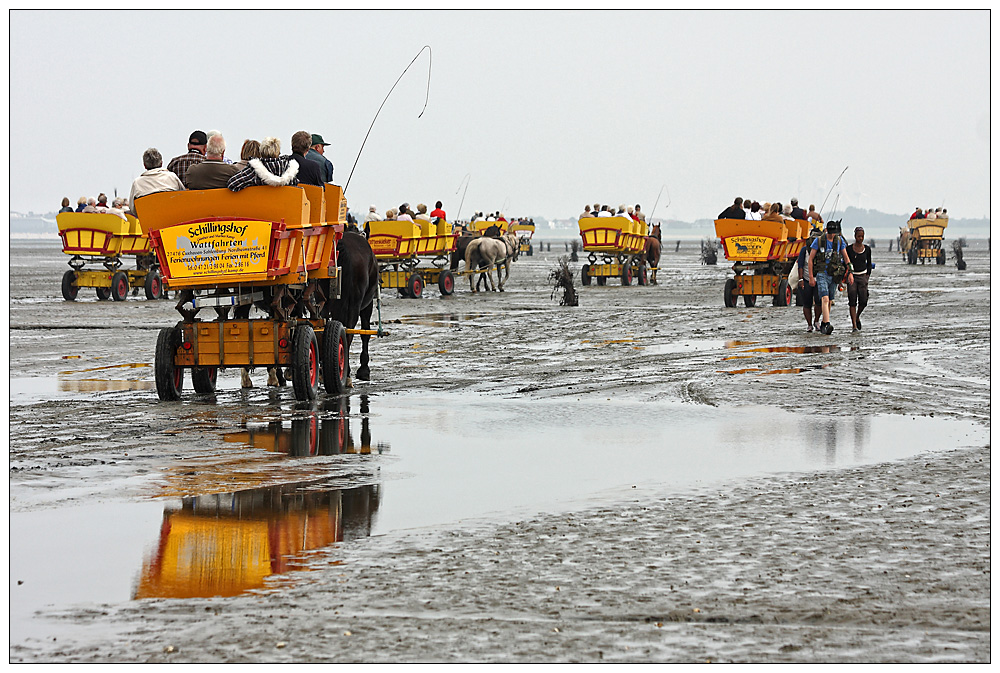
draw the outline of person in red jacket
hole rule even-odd
[[[446,221],[447,220],[445,212],[442,208],[442,201],[437,201],[435,205],[435,209],[430,213],[430,218],[439,218]]]

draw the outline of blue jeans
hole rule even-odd
[[[825,296],[833,300],[838,284],[833,281],[829,274],[823,272],[816,275],[816,281],[817,299],[821,301],[821,298]]]

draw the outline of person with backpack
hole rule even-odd
[[[828,335],[832,333],[833,327],[830,321],[830,304],[838,285],[846,279],[850,286],[854,283],[850,260],[846,251],[847,246],[841,236],[841,221],[832,221],[826,224],[825,235],[812,241],[808,258],[808,269],[810,286],[816,288],[821,299],[822,311],[822,321],[819,332]]]

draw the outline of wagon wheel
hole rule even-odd
[[[596,282],[598,286],[605,286],[607,281],[607,277],[603,276],[596,276]]]
[[[301,401],[315,400],[317,394],[319,378],[319,363],[318,348],[315,333],[311,325],[303,323],[296,328],[293,336],[292,357],[292,379],[295,398]]]
[[[159,272],[155,270],[151,270],[147,272],[144,281],[145,296],[149,300],[156,300],[161,299],[163,295],[162,286],[162,281]]]
[[[349,354],[346,330],[340,322],[333,320],[328,320],[324,328],[322,352],[322,370],[324,387],[328,395],[339,395],[347,392]]]
[[[792,294],[792,290],[788,283],[787,279],[782,279],[778,286],[777,293],[774,297],[773,302],[773,306],[788,306],[791,304]]]
[[[637,278],[638,285],[643,286],[649,285],[648,284],[647,268],[644,264],[639,266]]]
[[[129,286],[127,273],[119,271],[114,274],[112,278],[110,291],[112,298],[116,301],[124,301],[127,297]]]
[[[158,335],[155,353],[154,372],[157,393],[160,400],[165,401],[175,401],[180,399],[181,392],[183,385],[183,369],[175,365],[174,360],[181,338],[180,328],[175,327],[162,328]]]
[[[728,308],[733,308],[736,304],[736,298],[733,292],[736,287],[736,280],[731,278],[726,281],[724,288],[724,305]]]
[[[946,254],[944,250],[942,250],[944,249],[940,250],[937,259],[937,263],[938,265],[942,265],[946,264]]]
[[[421,276],[417,273],[412,273],[408,279],[407,284],[407,289],[410,296],[417,299],[421,298],[424,284]]]
[[[200,394],[213,394],[216,390],[218,367],[193,367],[191,374],[192,383],[195,391]]]
[[[753,307],[756,305],[757,297],[756,295],[743,295],[744,303],[745,307]]]
[[[105,301],[111,298],[111,287],[96,287],[95,289],[96,295],[99,301]]]
[[[454,292],[455,283],[454,274],[449,270],[443,270],[438,277],[438,284],[440,292],[442,296],[451,296]]]
[[[591,285],[591,277],[589,274],[590,264],[584,264],[581,269],[581,279],[582,285],[587,286]]]
[[[621,278],[621,282],[622,286],[627,286],[631,285],[633,277],[632,269],[630,264],[627,263],[622,266]]]
[[[72,270],[67,270],[62,277],[61,289],[63,298],[68,301],[74,301],[78,294],[79,289],[76,283],[76,272]]]

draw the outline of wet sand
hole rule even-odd
[[[528,661],[986,662],[990,660],[989,444],[915,446],[909,459],[742,478],[700,487],[646,484],[603,494],[597,505],[528,516],[500,515],[343,541],[310,558],[313,571],[286,574],[280,588],[228,598],[154,599],[68,607],[47,614],[49,621],[79,627],[54,641],[40,634],[11,646],[10,661]],[[582,287],[579,308],[558,307],[546,278],[558,255],[554,251],[518,261],[506,293],[471,295],[463,278],[451,299],[384,299],[383,315],[394,335],[373,344],[372,383],[357,386],[384,410],[394,397],[439,393],[564,402],[567,422],[587,427],[576,400],[665,401],[722,408],[759,404],[815,418],[880,414],[956,419],[989,429],[989,257],[985,247],[965,251],[970,270],[904,264],[882,244],[863,332],[851,334],[845,299],[837,302],[833,336],[806,334],[800,308],[722,308],[725,266],[700,266],[696,246],[665,254],[658,287]],[[162,495],[147,482],[218,449],[217,428],[257,407],[277,406],[279,417],[297,413],[288,388],[279,393],[261,388],[221,395],[214,405],[192,399],[161,406],[152,391],[67,392],[11,407],[11,511],[17,513],[117,498],[141,499]],[[34,247],[22,273],[12,274],[11,375],[14,381],[32,378],[151,380],[148,370],[124,366],[151,362],[156,330],[177,321],[169,302],[65,303],[58,299],[59,251]],[[339,461],[326,467],[346,484],[378,483],[378,455],[364,463]],[[746,442],[767,444],[767,434],[755,428]],[[108,419],[127,424],[128,434],[109,427]],[[711,455],[712,444],[690,449]]]

